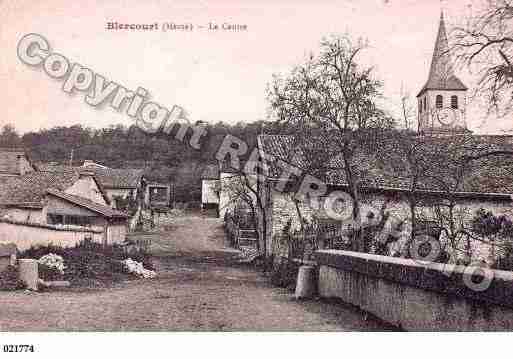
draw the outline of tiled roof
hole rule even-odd
[[[49,194],[65,200],[78,206],[86,208],[94,212],[102,215],[109,218],[128,218],[128,215],[125,213],[97,203],[85,198],[69,194],[58,190],[50,189],[46,192]]]
[[[354,169],[361,180],[360,187],[367,188],[386,189],[407,191],[410,187],[410,180],[406,170],[399,165],[405,161],[397,156],[401,156],[400,152],[394,149],[396,145],[391,141],[385,142],[379,144],[381,148],[373,153],[372,151],[358,153],[354,162],[358,164]],[[479,162],[474,162],[471,170],[457,190],[462,194],[503,194],[508,195],[513,194],[513,160],[495,159],[488,158]],[[265,154],[273,155],[274,160],[266,161],[268,168],[268,176],[277,179],[284,170],[276,161],[280,160],[284,161],[303,171],[303,173],[308,173],[309,164],[298,154],[302,151],[298,148],[294,148],[294,138],[290,136],[259,135],[259,144]],[[340,157],[333,157],[327,164],[327,169],[322,177],[316,177],[328,184],[344,186],[348,184]],[[449,178],[449,174],[445,175],[446,168],[440,166],[430,178],[421,178],[417,186],[418,191],[440,192],[445,189],[434,178]],[[433,139],[433,141],[425,143],[426,149],[432,149],[438,146],[447,146],[443,139]],[[319,167],[319,164],[315,164],[310,167]],[[451,182],[446,179],[446,184]],[[385,156],[379,155],[385,152]]]
[[[103,168],[92,166],[86,166],[85,169],[93,172],[105,188],[137,188],[139,184],[144,173],[144,169],[119,169]]]
[[[46,173],[61,174],[65,174],[74,173],[78,179],[81,174],[87,174],[92,176],[96,183],[104,199],[107,203],[111,202],[105,191],[105,187],[99,178],[90,168],[86,168],[71,166],[51,164],[38,164],[37,167],[39,172]]]
[[[215,164],[209,164],[205,166],[201,176],[202,179],[219,179],[219,165]]]
[[[73,167],[62,165],[54,165],[45,164],[37,166],[41,171],[54,172],[59,172],[71,169],[80,172],[92,172],[104,188],[117,188],[128,189],[137,188],[141,179],[144,174],[144,169],[115,169],[93,165],[89,165],[84,167]]]
[[[20,177],[13,177],[5,178],[0,181],[0,204],[17,204],[40,203],[44,197],[47,190],[51,188],[60,190],[64,190],[72,185],[78,180],[79,176],[76,171],[48,172],[42,172],[34,171],[26,174]]]
[[[26,157],[26,154],[24,150],[19,148],[0,148],[0,173],[15,175],[20,175],[20,167],[19,165],[20,157]]]

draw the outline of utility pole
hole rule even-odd
[[[70,167],[72,167],[73,160],[74,150],[75,149],[71,149],[69,164]]]

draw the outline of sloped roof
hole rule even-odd
[[[67,201],[81,207],[88,209],[105,217],[110,218],[128,218],[128,215],[125,213],[100,204],[85,198],[69,194],[62,191],[53,189],[49,189],[46,194],[52,195],[59,198]]]
[[[454,73],[453,66],[451,61],[449,47],[445,25],[444,17],[442,12],[440,19],[440,23],[432,59],[428,80],[417,96],[418,97],[428,90],[467,90],[467,88],[462,82]]]
[[[104,188],[111,188],[130,189],[137,188],[142,177],[143,177],[145,170],[143,169],[115,169],[102,166],[90,165],[78,167],[73,167],[64,165],[42,164],[38,166],[40,171],[51,172],[60,172],[72,169],[79,173],[84,172],[91,172],[101,184]]]
[[[79,174],[75,171],[49,172],[44,172],[34,171],[26,174],[20,177],[13,177],[5,178],[0,181],[0,204],[6,205],[11,204],[35,204],[40,203],[44,197],[47,190],[51,188],[60,190],[64,190],[74,184],[79,178]]]
[[[90,168],[86,168],[71,166],[51,164],[39,164],[37,167],[39,172],[43,173],[64,174],[74,173],[78,179],[81,174],[91,175],[99,189],[101,193],[104,200],[110,205],[110,199],[105,191],[105,187],[96,174]]]
[[[209,164],[205,166],[201,176],[202,179],[219,179],[219,165],[215,164]]]
[[[19,158],[22,157],[28,158],[24,149],[18,148],[0,148],[0,173],[16,175],[20,174]]]
[[[355,154],[356,158],[354,162],[358,164],[355,170],[361,180],[360,187],[365,188],[370,188],[403,191],[408,191],[410,187],[410,180],[406,172],[399,164],[405,160],[397,156],[403,156],[397,149],[396,144],[392,140],[378,144],[383,147],[376,151],[368,151]],[[503,194],[507,196],[513,194],[513,160],[493,159],[488,158],[475,163],[470,174],[465,177],[465,181],[459,186],[458,193],[471,195],[488,194]],[[309,164],[298,154],[302,151],[294,146],[293,136],[259,135],[259,145],[264,153],[272,155],[273,161],[266,160],[269,178],[278,179],[283,170],[278,163],[278,159],[308,173]],[[348,185],[343,167],[343,162],[340,157],[333,157],[324,168],[328,168],[323,176],[316,176],[327,184],[344,186]],[[443,178],[447,169],[441,166],[436,170],[439,172],[428,178],[421,178],[417,186],[418,191],[435,192],[444,192],[444,187],[433,179],[437,177]],[[444,139],[437,139],[433,138],[432,141],[423,143],[427,150],[434,149],[438,146],[447,146]],[[386,153],[386,156],[376,155],[380,153]]]
[[[104,168],[93,166],[88,166],[83,168],[88,171],[92,171],[102,184],[106,188],[112,188],[133,189],[137,188],[144,174],[144,169],[120,169]]]

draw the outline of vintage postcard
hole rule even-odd
[[[0,111],[0,330],[7,335],[23,332],[165,332],[472,332],[513,330],[513,0],[404,0],[150,1],[120,0],[73,2],[62,0],[0,0],[0,83],[3,87]],[[2,353],[38,352],[37,344],[1,338]]]

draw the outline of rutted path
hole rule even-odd
[[[136,280],[122,283],[107,289],[26,294],[22,292],[8,293],[0,291],[0,330],[187,330],[220,330],[231,331],[242,330],[333,331],[356,330],[387,330],[386,326],[372,319],[364,320],[362,313],[352,307],[341,304],[321,301],[295,301],[291,293],[284,289],[273,288],[259,272],[236,262],[237,252],[226,245],[220,219],[192,215],[175,219],[170,231],[151,235],[159,278],[152,280]]]

